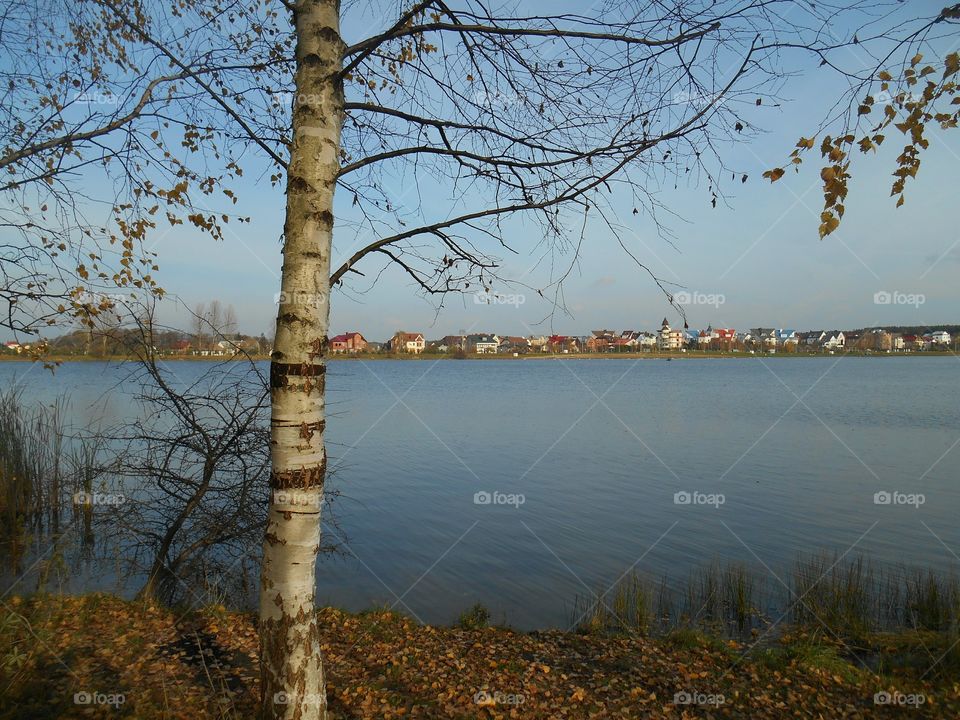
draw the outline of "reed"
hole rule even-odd
[[[941,576],[929,570],[920,570],[906,577],[904,584],[902,605],[904,612],[902,624],[920,629],[957,633],[960,614],[960,583],[956,576]]]
[[[848,560],[823,554],[816,554],[800,558],[797,562],[794,570],[790,618],[795,625],[824,625],[836,634],[846,636],[859,636],[875,627],[875,604],[878,600],[878,590],[884,586],[879,584],[871,567],[861,555]]]
[[[0,393],[0,541],[13,571],[18,569],[32,542],[41,538],[58,535],[71,507],[74,493],[83,490],[91,491],[97,472],[97,444],[69,434],[64,421],[67,400],[61,397],[49,405],[25,404],[19,390],[11,389]]]
[[[631,573],[605,592],[598,592],[590,597],[577,596],[574,603],[574,622],[582,630],[593,632],[628,632],[642,635],[657,634],[680,627],[695,627],[740,632],[759,623],[756,592],[759,584],[745,566],[735,564],[725,567],[715,563],[694,573],[681,588],[671,587],[664,578],[654,581],[638,573]]]
[[[51,491],[58,481],[48,482],[51,467],[50,444],[51,425],[45,421],[50,412],[30,412],[23,406],[19,391],[11,390],[0,394],[0,540],[9,551],[9,557],[14,566],[18,565],[29,541],[29,535],[42,527],[50,512]],[[51,420],[58,421],[58,414],[54,411]]]
[[[929,569],[908,571],[896,568],[877,568],[862,556],[840,557],[820,553],[800,557],[781,585],[764,569],[753,569],[741,563],[714,563],[694,570],[684,582],[671,584],[664,578],[655,581],[640,573],[631,573],[608,590],[574,598],[573,624],[586,632],[629,632],[643,635],[662,634],[681,628],[704,630],[730,637],[739,637],[775,622],[785,627],[813,629],[835,639],[859,639],[878,631],[918,630],[960,634],[960,582],[956,577]],[[770,608],[772,619],[760,608]]]

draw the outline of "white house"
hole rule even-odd
[[[490,335],[479,334],[467,336],[467,347],[478,354],[497,353],[500,345],[500,338],[496,335]]]
[[[802,333],[798,335],[798,339],[804,346],[811,346],[820,347],[827,334],[822,331],[811,331]]]
[[[845,347],[845,337],[843,333],[839,331],[824,332],[824,338],[821,343],[823,348],[828,349],[841,349]]]
[[[657,346],[657,337],[651,333],[645,332],[640,332],[637,338],[637,344],[642,348],[651,348]]]
[[[669,324],[665,317],[657,338],[657,345],[660,350],[678,350],[684,347],[684,331],[677,329],[672,329]]]
[[[951,341],[951,337],[949,333],[944,330],[930,332],[930,340],[932,344],[948,345]]]
[[[395,352],[404,352],[417,354],[423,352],[425,345],[424,335],[417,333],[410,333],[398,331],[390,341],[391,350]]]
[[[776,335],[777,343],[781,345],[798,344],[798,334],[795,330],[782,328],[776,331]]]

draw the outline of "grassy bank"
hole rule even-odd
[[[384,611],[353,614],[326,608],[320,615],[328,678],[328,696],[333,718],[601,718],[747,717],[752,718],[858,718],[903,716],[931,718],[957,717],[960,712],[960,690],[955,675],[929,674],[908,664],[896,670],[850,659],[841,643],[825,633],[796,631],[773,643],[735,642],[686,629],[653,639],[633,633],[521,632],[483,626],[483,612],[466,614],[468,628],[422,626],[404,616]],[[0,621],[0,718],[134,717],[139,718],[253,718],[258,688],[255,618],[216,607],[188,613],[123,601],[106,594],[79,597],[39,596],[5,599]],[[916,635],[889,636],[903,654],[935,652]]]

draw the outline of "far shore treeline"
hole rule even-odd
[[[688,355],[747,356],[761,354],[813,355],[842,353],[879,354],[954,353],[960,351],[960,324],[921,326],[888,326],[842,330],[797,331],[783,328],[753,328],[746,330],[707,327],[703,330],[672,328],[665,318],[658,332],[631,330],[594,330],[586,335],[537,335],[519,336],[491,333],[457,334],[428,340],[426,333],[399,331],[384,341],[369,340],[360,332],[348,332],[328,338],[327,349],[330,356],[374,358],[428,356],[453,358],[501,356],[505,357],[567,355],[594,356],[625,355],[640,356]],[[27,340],[5,342],[0,348],[0,359],[99,359],[132,357],[128,349],[136,342],[136,329],[113,328],[105,330],[78,329],[40,343]],[[234,332],[196,333],[164,329],[153,333],[153,348],[158,355],[174,359],[228,359],[232,357],[268,358],[272,350],[271,338]]]

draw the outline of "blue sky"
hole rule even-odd
[[[791,171],[775,186],[760,178],[763,171],[782,163],[800,136],[810,135],[843,88],[836,77],[812,67],[787,83],[780,108],[760,108],[754,119],[765,132],[753,142],[724,148],[726,162],[749,175],[747,183],[727,183],[730,206],[711,207],[706,187],[664,188],[658,196],[680,219],[668,219],[674,246],[658,236],[649,217],[631,215],[627,199],[614,197],[631,251],[660,277],[696,293],[717,296],[723,303],[688,306],[690,327],[725,326],[740,328],[772,326],[806,329],[960,322],[960,233],[955,222],[957,169],[960,165],[960,132],[930,131],[931,143],[918,179],[909,185],[906,204],[897,210],[888,193],[899,143],[891,131],[884,151],[875,157],[858,157],[844,221],[838,232],[821,241],[817,234],[820,201],[818,171],[813,155],[797,176]],[[583,335],[593,328],[657,329],[662,318],[679,319],[651,279],[632,263],[601,222],[589,223],[583,253],[563,289],[570,316],[560,312],[528,290],[503,288],[503,292],[524,293],[523,304],[494,306],[474,303],[473,297],[448,297],[440,313],[398,269],[388,269],[373,288],[361,296],[334,292],[330,334],[358,329],[369,339],[383,340],[400,327],[438,337],[461,329],[523,335],[553,332]],[[249,180],[242,188],[242,212],[250,214],[253,222],[230,229],[223,244],[180,227],[158,234],[154,242],[161,263],[160,282],[170,294],[190,306],[215,299],[235,307],[242,332],[270,332],[276,310],[273,300],[279,286],[279,242],[284,200],[282,190]],[[876,305],[873,294],[882,291],[923,295],[923,304]],[[334,234],[334,260],[342,259],[354,242],[352,231],[339,225]],[[504,274],[516,276],[528,273],[534,257],[522,254],[507,266]],[[161,306],[166,320],[186,325],[184,313],[170,299]],[[509,239],[521,249],[526,245],[522,226],[514,225],[518,237]],[[526,275],[534,285],[545,276],[539,268]],[[912,8],[940,8],[940,3],[915,2]],[[374,275],[381,262],[369,260],[364,269]],[[442,213],[444,197],[426,203]],[[856,67],[855,52],[847,59]]]

